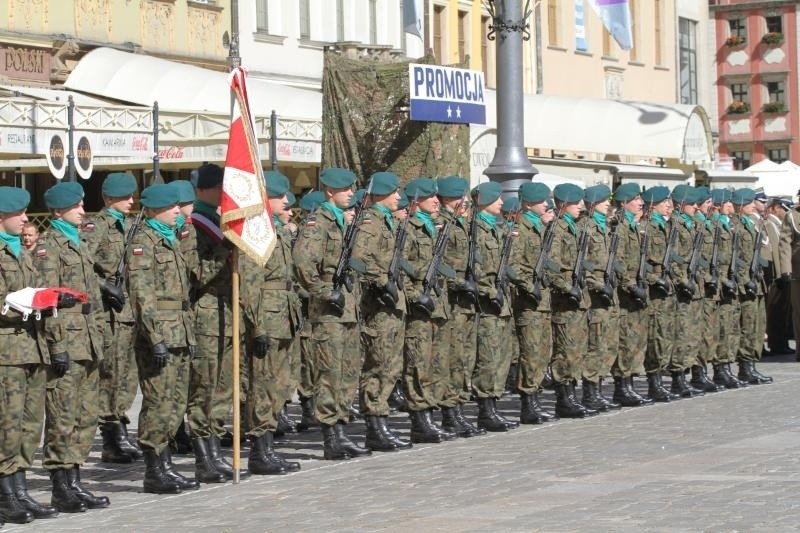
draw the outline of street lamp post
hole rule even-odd
[[[496,65],[497,93],[496,97],[497,135],[497,145],[493,159],[484,173],[493,181],[501,183],[506,194],[516,192],[521,184],[530,180],[537,172],[528,159],[524,144],[524,96],[522,42],[530,38],[529,27],[527,20],[531,13],[530,0],[526,0],[526,6],[524,12],[520,0],[487,0],[486,5],[492,19],[488,39],[493,40],[497,39],[496,52]]]

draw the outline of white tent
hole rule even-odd
[[[757,176],[758,180],[753,187],[763,189],[764,193],[771,197],[791,197],[795,196],[800,188],[800,170],[796,170],[788,167],[788,165],[780,165],[768,159],[765,159],[749,167],[745,170]]]

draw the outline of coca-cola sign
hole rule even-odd
[[[165,147],[160,147],[158,151],[158,155],[160,160],[180,160],[184,159],[185,152],[184,151],[185,147],[179,146],[167,146]]]
[[[45,154],[48,167],[52,175],[57,179],[63,179],[66,170],[65,143],[63,134],[59,133],[54,133],[51,138],[47,152]]]

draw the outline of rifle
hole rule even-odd
[[[461,291],[468,300],[473,303],[477,302],[478,291],[477,284],[477,277],[475,268],[476,260],[477,236],[477,211],[473,201],[473,206],[468,231],[469,236],[467,260],[463,287]]]
[[[703,241],[703,230],[698,226],[694,235],[692,249],[687,270],[687,282],[678,284],[678,289],[685,297],[690,298],[694,296],[697,288],[695,281],[696,276],[699,265]]]
[[[615,217],[609,221],[611,229],[608,258],[604,273],[604,284],[602,288],[598,290],[598,296],[608,305],[612,305],[615,292],[618,282],[615,267],[616,257],[619,244],[619,235],[618,231],[619,225],[619,219]]]
[[[358,231],[372,188],[372,182],[370,181],[369,188],[363,196],[360,202],[356,205],[353,220],[346,228],[341,251],[337,263],[335,271],[332,277],[333,287],[329,303],[340,316],[344,311],[345,298],[341,289],[344,287],[351,294],[353,290],[353,279],[349,272],[351,265],[352,253]]]
[[[762,280],[763,274],[760,264],[760,251],[763,243],[764,225],[763,220],[758,221],[758,230],[756,234],[753,249],[753,256],[750,263],[749,272],[749,278],[745,285],[745,291],[748,296],[753,297],[757,296],[758,282]]]
[[[403,260],[402,256],[407,236],[407,225],[412,215],[408,214],[403,220],[397,232],[395,240],[395,244],[392,257],[390,261],[388,272],[388,280],[377,299],[385,306],[390,308],[394,308],[398,300],[398,292],[402,287],[402,277],[400,271],[401,263]],[[411,214],[418,201],[418,191],[408,206]]]
[[[739,279],[738,278],[738,265],[739,261],[738,257],[740,252],[741,242],[741,236],[739,223],[733,233],[731,259],[728,274],[728,281],[724,283],[722,289],[725,296],[729,298],[732,298],[736,296]]]
[[[721,224],[719,220],[715,220],[715,224],[712,249],[709,267],[710,280],[706,282],[706,290],[711,293],[716,293],[719,285],[719,252],[721,237]]]
[[[643,309],[647,307],[648,303],[648,285],[646,277],[647,269],[647,262],[649,254],[650,243],[649,224],[645,224],[640,243],[640,254],[636,277],[636,285],[631,292],[634,302]]]
[[[508,262],[513,244],[513,236],[516,226],[520,209],[519,207],[509,212],[508,216],[511,221],[511,225],[507,230],[504,238],[495,281],[496,297],[489,300],[490,312],[497,315],[501,313],[505,301],[507,289],[508,279],[507,270]]]
[[[671,219],[665,252],[661,264],[661,274],[654,284],[654,288],[660,293],[665,296],[670,294],[669,282],[670,270],[672,262],[673,249],[677,236],[677,224]]]
[[[578,252],[576,258],[572,276],[572,286],[568,294],[568,298],[571,303],[576,306],[580,305],[582,298],[583,287],[585,286],[585,267],[584,265],[588,242],[588,231],[587,224],[583,223],[578,238]]]
[[[533,271],[533,281],[532,288],[528,295],[537,308],[542,298],[541,292],[545,284],[545,278],[544,271],[549,260],[549,256],[555,232],[555,218],[548,225],[542,237],[540,253]]]

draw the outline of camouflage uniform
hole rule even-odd
[[[616,377],[628,378],[644,373],[644,362],[647,345],[649,316],[647,309],[636,301],[631,291],[637,286],[637,277],[639,269],[641,246],[643,236],[638,225],[632,217],[626,213],[618,228],[620,239],[618,251],[618,259],[622,266],[617,293],[620,313],[619,324],[619,352],[611,373]]]
[[[647,373],[658,373],[664,371],[671,362],[673,353],[676,334],[674,313],[676,309],[676,304],[672,280],[666,276],[668,293],[665,297],[653,287],[662,274],[662,265],[667,245],[667,240],[669,235],[668,222],[661,223],[653,217],[647,222],[650,239],[650,243],[647,260],[651,268],[648,273],[647,280],[650,287],[648,309],[650,318],[649,322],[647,348],[645,359],[645,369]]]
[[[730,280],[730,272],[733,234],[730,227],[730,222],[727,216],[715,215],[716,223],[721,224],[722,228],[719,248],[719,274],[720,284],[719,298],[717,303],[718,329],[715,336],[716,344],[715,353],[711,354],[715,363],[731,363],[735,361],[739,343],[739,317],[738,300],[721,289],[724,282]]]
[[[71,363],[66,374],[59,378],[49,369],[47,378],[45,438],[43,453],[43,466],[49,470],[66,469],[83,464],[89,452],[97,430],[98,386],[98,365],[111,338],[105,335],[105,317],[99,286],[93,270],[93,263],[86,246],[76,245],[60,232],[51,228],[39,240],[34,256],[42,284],[49,287],[65,287],[88,294],[88,303],[59,311],[57,317],[48,317],[44,324],[44,335],[50,356],[67,351]]]
[[[137,334],[134,347],[139,368],[140,387],[143,395],[138,427],[139,444],[159,455],[166,447],[169,439],[178,428],[186,410],[188,393],[186,386],[190,369],[188,347],[196,344],[193,326],[194,316],[189,304],[189,284],[187,268],[178,241],[173,244],[145,224],[133,240],[129,250],[129,290],[132,306],[137,323]],[[153,364],[152,347],[163,341],[169,351],[165,368],[159,369]]]
[[[766,320],[764,296],[765,292],[765,283],[761,275],[755,281],[756,294],[752,296],[747,294],[745,286],[750,280],[750,266],[754,256],[755,242],[758,230],[753,219],[741,216],[737,216],[736,222],[739,226],[738,230],[741,234],[740,257],[738,272],[738,286],[740,317],[740,337],[736,359],[740,362],[755,362],[760,360],[766,328]]]
[[[703,315],[703,294],[704,290],[702,280],[698,284],[697,279],[690,280],[688,276],[688,267],[693,248],[693,242],[697,228],[697,223],[687,215],[682,216],[676,212],[670,221],[678,226],[677,238],[673,250],[676,256],[671,263],[671,278],[676,289],[676,312],[674,316],[675,323],[673,327],[676,334],[680,331],[680,341],[675,341],[672,357],[668,365],[668,371],[673,372],[682,372],[690,368],[695,362],[700,346],[701,327],[697,318]],[[691,283],[695,283],[696,288],[692,296],[688,296],[676,288]]]
[[[714,243],[715,225],[698,211],[696,217],[699,228],[704,234],[700,268],[698,268],[698,293],[703,295],[702,306],[702,319],[699,325],[699,347],[696,358],[693,364],[704,367],[708,364],[716,362],[716,355],[719,342],[720,318],[719,313],[720,291],[720,284],[718,280],[716,289],[712,290],[707,283],[711,280],[710,265],[714,249]],[[720,271],[721,261],[719,257],[721,256],[722,238],[718,246],[718,261],[717,270]],[[721,236],[723,231],[719,231]]]
[[[3,393],[0,397],[0,476],[6,476],[31,467],[42,432],[45,404],[46,366],[49,362],[49,353],[42,344],[40,322],[31,317],[24,321],[20,313],[12,309],[0,317],[0,389]],[[41,286],[31,258],[23,246],[18,258],[5,243],[0,243],[0,296],[25,288]]]

